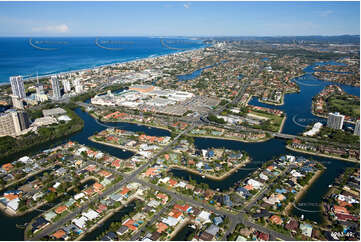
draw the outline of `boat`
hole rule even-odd
[[[205,177],[205,175],[202,175],[203,180]]]

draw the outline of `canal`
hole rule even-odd
[[[99,225],[96,229],[86,235],[82,238],[82,241],[92,241],[96,240],[97,237],[108,230],[110,226],[113,222],[121,222],[124,216],[130,213],[134,210],[136,204],[134,200],[133,202],[130,203],[125,207],[116,212],[109,218],[103,223]]]
[[[259,143],[246,143],[235,141],[204,138],[195,138],[195,144],[197,148],[204,149],[215,147],[216,148],[224,148],[244,151],[248,153],[253,160],[243,168],[234,173],[222,181],[215,181],[207,178],[203,179],[200,176],[186,172],[182,170],[173,170],[172,173],[176,176],[186,179],[190,177],[198,182],[207,183],[210,187],[215,189],[226,190],[236,182],[244,178],[255,169],[260,166],[266,161],[278,156],[286,154],[291,154],[313,159],[321,162],[328,168],[308,190],[300,200],[298,204],[303,204],[302,208],[314,212],[303,212],[293,208],[292,214],[299,216],[304,213],[305,218],[318,222],[321,222],[321,213],[316,211],[319,211],[319,206],[314,207],[321,202],[322,197],[328,190],[328,185],[332,184],[335,178],[343,172],[346,167],[359,165],[339,160],[313,156],[290,151],[285,149],[285,140],[279,139],[274,139]],[[314,116],[310,113],[312,97],[321,91],[327,84],[336,84],[319,80],[311,75],[312,71],[311,67],[305,69],[306,73],[304,76],[294,79],[299,85],[301,89],[301,93],[289,94],[285,95],[285,104],[281,106],[275,106],[259,103],[256,99],[252,99],[249,104],[281,109],[287,113],[287,119],[283,131],[284,133],[297,134],[304,131],[304,127],[292,121],[298,119],[306,120],[305,124],[315,122],[322,119]],[[33,149],[31,154],[63,143],[69,140],[76,141],[82,144],[101,150],[119,158],[124,159],[130,158],[134,153],[122,150],[89,141],[88,137],[106,128],[98,123],[89,115],[78,108],[74,111],[84,120],[85,126],[83,130],[71,136],[55,142],[50,142]],[[16,227],[17,224],[22,225],[28,222],[41,213],[40,211],[34,211],[21,217],[9,217],[0,213],[0,227],[3,232],[1,240],[24,240],[23,230]],[[169,135],[169,132],[164,130],[145,126],[127,123],[107,123],[107,125],[127,130],[144,132],[148,135],[156,135],[160,136]],[[360,88],[337,84],[348,93],[359,96]]]

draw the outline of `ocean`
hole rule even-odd
[[[92,68],[98,66],[121,62],[125,62],[143,58],[154,57],[203,47],[207,46],[200,41],[195,39],[177,38],[143,37],[48,37],[35,37],[31,38],[21,37],[4,37],[0,39],[0,83],[9,83],[9,76],[22,75],[24,78],[35,77],[38,72],[39,76],[63,72]]]

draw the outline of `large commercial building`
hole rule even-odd
[[[22,130],[27,129],[29,126],[29,120],[26,112],[13,110],[7,110],[6,112],[2,113],[0,113],[0,137],[5,136],[15,136],[20,135]]]
[[[132,90],[137,91],[143,93],[147,93],[152,91],[155,90],[155,87],[151,85],[134,85],[130,87],[129,86],[129,90]]]
[[[57,100],[61,99],[61,93],[59,81],[56,76],[51,76],[51,83],[53,91],[53,97],[56,101]]]
[[[335,112],[337,113],[329,113],[329,115],[327,121],[327,127],[334,129],[342,129],[343,124],[345,116],[340,114],[341,113]]]
[[[26,96],[25,91],[24,84],[22,76],[12,76],[14,77],[10,77],[10,82],[13,95],[18,96],[20,98],[25,98]]]
[[[354,131],[354,135],[360,136],[360,120],[357,120],[355,126]]]

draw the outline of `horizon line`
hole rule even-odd
[[[315,35],[317,34],[309,35],[305,35],[299,34],[301,35],[33,35],[35,36],[29,35],[8,35],[0,36],[0,38],[10,38],[8,37],[14,38],[18,37],[19,38],[42,37],[51,37],[55,38],[64,37],[154,37],[158,38],[167,37],[191,37],[204,38],[225,37],[258,37],[256,38],[265,37],[270,37],[274,38],[281,37],[329,37],[350,36],[356,36],[360,37],[360,34],[343,34]]]

